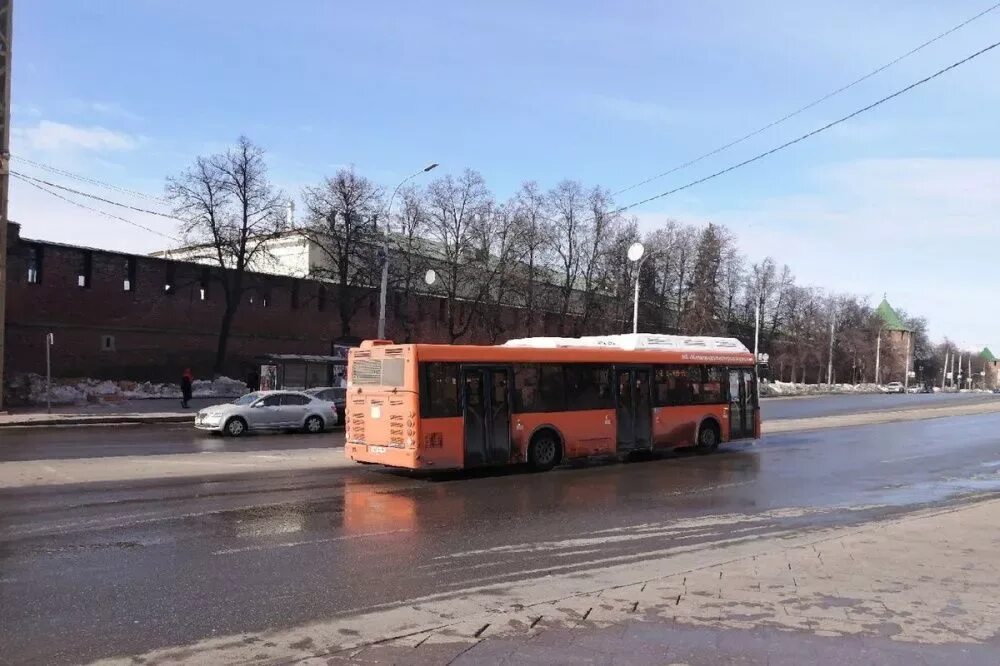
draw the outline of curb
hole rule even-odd
[[[0,422],[0,430],[7,428],[21,428],[84,425],[146,424],[169,423],[194,423],[194,414],[160,415],[120,414],[116,415],[68,415],[61,418],[55,415],[36,418],[16,418]]]

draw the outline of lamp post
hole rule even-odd
[[[403,185],[412,179],[437,167],[438,163],[432,163],[403,179],[395,188],[386,207],[384,216],[385,220],[383,234],[381,282],[379,296],[379,314],[377,335],[378,339],[384,339],[385,335],[386,313],[386,299],[388,278],[389,258],[388,252],[389,224],[393,200]]]
[[[634,293],[633,314],[633,334],[638,334],[638,312],[639,300],[640,278],[641,268],[645,261],[650,255],[645,254],[645,249],[642,243],[636,242],[629,247],[627,254],[629,261],[638,262],[636,272]]]

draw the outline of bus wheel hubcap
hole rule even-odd
[[[547,464],[554,458],[555,450],[554,444],[551,441],[546,439],[539,442],[537,446],[537,461],[541,464]]]

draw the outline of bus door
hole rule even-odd
[[[736,439],[754,436],[755,400],[753,378],[752,371],[745,369],[729,369],[729,401],[730,439]]]
[[[462,395],[464,418],[464,457],[466,466],[509,463],[511,450],[510,437],[510,369],[499,367],[475,367],[463,366],[462,371]]]
[[[617,447],[619,452],[639,450],[648,450],[652,448],[651,426],[652,422],[650,384],[651,370],[645,367],[616,367],[617,400],[616,404],[617,430]]]

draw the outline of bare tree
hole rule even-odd
[[[517,324],[517,319],[505,316],[510,308],[515,289],[516,279],[525,250],[522,235],[523,227],[517,224],[515,211],[507,205],[494,206],[480,218],[474,228],[474,235],[477,247],[477,257],[480,262],[486,279],[481,316],[487,336],[493,344],[508,330],[507,320]]]
[[[245,274],[268,254],[267,242],[286,226],[283,211],[284,195],[274,189],[268,178],[263,149],[241,135],[236,145],[225,152],[207,157],[198,157],[193,165],[178,176],[167,180],[166,193],[176,216],[186,220],[180,227],[186,241],[202,244],[205,254],[200,260],[214,262],[221,270],[215,272],[224,292],[225,307],[220,325],[214,368],[215,373],[223,373],[232,324],[245,292]]]
[[[589,226],[586,222],[586,201],[581,184],[573,181],[562,181],[547,196],[549,207],[554,218],[553,233],[553,249],[556,256],[554,264],[558,272],[559,292],[559,301],[558,312],[560,317],[559,328],[560,335],[565,332],[568,318],[573,309],[573,302],[578,286],[579,279],[586,266],[586,248],[589,242]]]
[[[428,227],[428,215],[426,201],[421,191],[413,186],[401,192],[402,203],[394,221],[396,231],[391,237],[390,288],[394,296],[396,319],[404,334],[404,342],[411,342],[414,338],[417,324],[422,317],[419,300],[413,297],[424,290],[424,275],[432,264],[428,256],[428,247],[424,240]]]
[[[537,324],[540,318],[538,312],[539,305],[546,307],[551,305],[548,301],[546,288],[551,277],[552,246],[554,237],[552,224],[548,217],[548,201],[535,182],[528,182],[523,184],[510,206],[513,212],[513,223],[519,227],[518,235],[523,246],[522,269],[515,281],[514,288],[518,293],[524,309],[524,333],[531,336],[537,328]]]
[[[316,272],[338,284],[337,300],[342,336],[350,336],[352,319],[361,305],[371,297],[371,286],[376,285],[378,232],[377,219],[383,205],[383,190],[365,177],[357,174],[353,169],[342,169],[319,185],[305,188],[303,198],[307,213],[305,232],[325,258],[324,266]]]
[[[490,210],[491,196],[480,173],[467,169],[457,180],[449,175],[430,184],[428,188],[428,237],[440,259],[442,269],[440,273],[441,285],[446,301],[446,323],[449,339],[453,342],[468,332],[488,291],[490,266],[489,257],[476,256],[476,226]]]
[[[588,194],[586,199],[587,217],[577,228],[581,238],[580,244],[582,268],[580,286],[582,292],[580,317],[575,320],[574,331],[577,335],[590,332],[593,322],[602,316],[603,306],[609,295],[607,290],[610,286],[611,263],[611,250],[613,246],[619,217],[613,210],[613,205],[608,192],[596,186]]]

